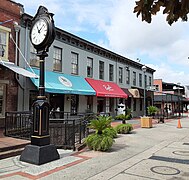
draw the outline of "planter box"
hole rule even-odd
[[[141,127],[144,128],[151,128],[152,126],[152,117],[141,117]]]

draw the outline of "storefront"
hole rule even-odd
[[[74,114],[78,112],[84,112],[89,108],[91,108],[93,104],[90,100],[91,98],[89,97],[96,95],[96,93],[94,90],[87,82],[83,77],[71,75],[55,72],[49,71],[45,71],[45,90],[46,94],[48,97],[51,109],[52,110],[70,112]],[[33,78],[30,79],[37,88],[39,87],[39,79]],[[33,68],[34,72],[38,75],[39,75],[39,69]]]
[[[0,127],[4,127],[5,121],[4,123],[5,116],[5,112],[8,111],[17,111],[17,103],[18,89],[20,85],[20,79],[17,74],[19,74],[26,77],[38,77],[33,73],[28,71],[20,67],[15,65],[14,63],[4,60],[0,60],[0,102]]]
[[[87,82],[91,85],[91,87],[95,90],[97,99],[96,98],[97,104],[97,113],[105,112],[106,113],[110,113],[111,115],[115,114],[115,111],[117,104],[120,102],[116,100],[119,98],[123,99],[127,99],[128,97],[128,96],[116,83],[103,81],[104,80],[97,80],[89,78],[85,78]]]

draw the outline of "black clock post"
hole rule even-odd
[[[45,78],[45,59],[48,55],[47,53],[51,45],[55,38],[55,30],[53,18],[53,14],[48,12],[47,8],[40,6],[35,16],[32,20],[32,23],[30,33],[30,39],[34,47],[37,51],[37,55],[40,59],[39,94],[39,95],[33,105],[33,130],[31,138],[31,145],[26,146],[20,157],[20,160],[26,162],[34,164],[39,165],[55,160],[60,158],[56,148],[54,145],[50,144],[49,125],[49,104],[45,95],[45,84],[44,86]]]

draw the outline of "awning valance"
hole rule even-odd
[[[128,96],[128,95],[124,93],[124,92],[116,83],[103,81],[104,80],[97,80],[89,78],[85,78],[87,81],[92,87],[96,92],[96,96],[101,97],[112,97],[123,98],[127,98]]]
[[[127,88],[120,88],[129,96],[127,97],[132,97],[133,96],[129,91]]]
[[[32,72],[29,71],[14,64],[14,63],[7,61],[0,60],[0,64],[9,69],[13,71],[18,74],[20,74],[26,77],[34,78],[38,78],[38,76]]]
[[[140,98],[140,94],[139,90],[135,88],[136,89],[132,88],[134,89],[128,89],[131,94],[132,94],[133,98]]]
[[[95,91],[94,90],[87,82],[83,77],[70,75],[56,72],[49,71],[45,71],[45,92],[51,93],[70,94],[89,95],[96,95]],[[39,87],[39,79],[37,79],[31,78],[32,82],[36,85],[35,86]],[[39,75],[39,69],[33,69],[35,73]]]

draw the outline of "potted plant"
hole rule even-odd
[[[148,116],[142,116],[141,119],[141,127],[144,128],[151,128],[152,126],[152,117]]]
[[[141,117],[141,127],[144,128],[151,128],[152,126],[152,118],[158,110],[158,108],[154,106],[149,106],[148,108],[147,106],[148,115],[150,116],[145,116]]]
[[[148,115],[154,117],[156,112],[158,111],[158,108],[155,106],[151,106],[147,107],[147,109]]]

